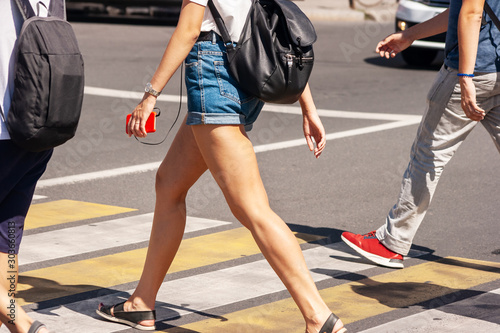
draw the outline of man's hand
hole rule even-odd
[[[413,43],[412,39],[407,38],[403,32],[399,32],[390,35],[380,42],[378,44],[375,51],[380,54],[380,56],[388,59],[391,57],[395,57],[397,53],[401,52],[407,48]]]
[[[461,105],[467,117],[474,121],[480,121],[484,119],[485,115],[485,111],[479,107],[476,103],[476,92],[474,83],[472,78],[466,77],[460,77],[461,95]]]

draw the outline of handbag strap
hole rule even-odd
[[[231,38],[229,34],[226,26],[220,14],[212,0],[208,0],[208,5],[216,24],[218,28],[224,43],[226,44],[226,47],[232,47],[233,45]]]
[[[494,12],[487,2],[485,0],[484,7],[485,11],[492,20],[496,27],[500,30],[500,21],[499,19]]]
[[[14,0],[17,5],[21,14],[22,14],[23,20],[27,20],[26,19],[35,15],[35,13],[29,1],[30,0]],[[5,114],[1,105],[0,106],[0,118],[1,116],[3,122],[6,123],[6,119]]]

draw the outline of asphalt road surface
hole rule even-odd
[[[272,207],[297,234],[313,277],[329,305],[343,320],[350,332],[500,332],[500,247],[499,236],[500,160],[492,140],[481,126],[474,130],[447,167],[403,271],[377,267],[362,259],[341,242],[340,234],[345,230],[363,233],[379,228],[396,199],[402,175],[408,162],[410,147],[425,106],[426,95],[442,61],[442,55],[428,68],[409,68],[399,56],[392,60],[380,59],[373,51],[377,42],[393,30],[392,24],[364,23],[317,23],[316,61],[310,84],[328,136],[327,149],[317,161],[303,140],[299,105],[284,106],[268,105],[250,133]],[[73,23],[84,56],[86,73],[86,91],[82,116],[76,137],[57,149],[37,189],[21,250],[20,298],[33,317],[47,323],[53,332],[133,332],[128,327],[99,320],[93,312],[99,302],[115,302],[132,292],[141,274],[155,199],[154,186],[155,170],[163,159],[187,106],[179,103],[180,71],[173,77],[157,103],[161,110],[156,132],[145,140],[158,143],[166,134],[181,107],[179,119],[163,145],[146,146],[125,135],[125,116],[132,111],[161,57],[174,28],[170,26],[105,23]],[[172,332],[304,332],[300,313],[253,243],[251,237],[232,216],[211,176],[205,173],[187,197],[189,221],[184,243],[157,299],[157,329]]]

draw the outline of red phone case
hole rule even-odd
[[[156,112],[152,112],[147,120],[145,127],[147,133],[151,133],[156,132]],[[131,116],[131,114],[128,114],[126,120],[126,134],[129,134],[128,129],[128,124],[130,120]]]

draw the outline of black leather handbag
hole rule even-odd
[[[312,45],[316,40],[316,33],[312,24],[305,14],[292,2],[288,0],[254,0],[248,15],[240,38],[235,45],[232,41],[222,18],[213,2],[209,0],[208,4],[226,47],[230,70],[242,90],[266,102],[284,104],[290,104],[297,101],[305,88],[313,68],[314,56]]]

